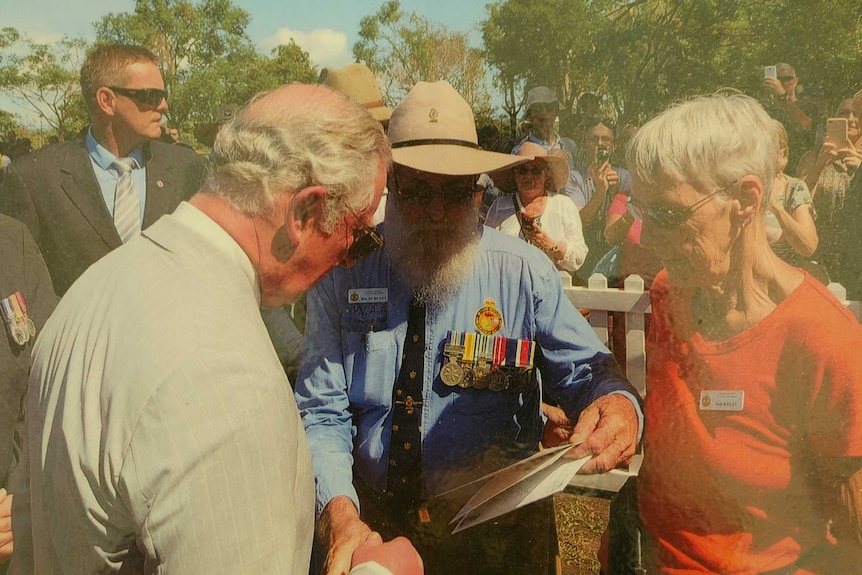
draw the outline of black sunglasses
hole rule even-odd
[[[354,261],[357,261],[369,255],[384,245],[384,238],[374,230],[367,226],[361,225],[362,226],[353,230],[353,241],[347,252],[347,257]]]
[[[537,166],[532,167],[522,166],[517,166],[513,168],[514,173],[520,175],[524,175],[528,173],[532,174],[533,176],[537,176],[546,172],[546,168]]]
[[[109,86],[108,88],[116,93],[127,97],[140,104],[152,106],[158,106],[163,100],[167,100],[168,94],[167,90],[150,88],[142,89],[133,89]]]
[[[716,195],[726,189],[726,187],[722,187],[689,206],[680,208],[657,207],[651,208],[644,208],[634,203],[631,197],[628,198],[627,205],[628,210],[634,218],[640,221],[648,221],[665,230],[670,231],[679,227],[689,219],[696,210]]]
[[[402,188],[398,182],[397,169],[393,169],[396,194],[401,202],[411,205],[426,205],[431,203],[435,198],[439,197],[443,204],[447,206],[459,205],[465,203],[471,199],[477,190],[474,177],[470,176],[466,179],[452,180],[440,186],[439,190],[435,191],[426,181],[418,180],[407,188]]]

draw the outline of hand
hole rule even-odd
[[[415,548],[409,540],[403,537],[398,537],[384,544],[379,534],[374,533],[357,547],[352,556],[351,569],[364,563],[373,561],[387,569],[394,575],[423,575],[424,571],[423,561]]]
[[[618,172],[613,169],[609,164],[606,164],[607,168],[605,174],[610,189],[616,189],[619,183],[620,179]]]
[[[543,403],[541,405],[543,414],[546,416],[547,420],[543,430],[542,443],[543,447],[548,448],[557,446],[567,441],[571,435],[575,424],[568,418],[563,410],[558,407]]]
[[[622,394],[612,394],[598,398],[582,412],[569,439],[569,443],[582,443],[565,455],[575,459],[591,455],[595,456],[582,467],[579,473],[603,473],[616,467],[630,463],[635,453],[637,444],[638,420],[637,413],[630,399]]]
[[[768,77],[763,79],[763,85],[769,89],[771,93],[774,97],[780,97],[786,94],[786,90],[782,84],[777,78],[772,78]]]
[[[317,539],[325,548],[327,552],[323,570],[324,575],[346,575],[351,567],[351,558],[355,550],[364,542],[376,536],[379,540],[379,535],[372,532],[369,526],[360,519],[358,512],[352,500],[345,496],[338,496],[329,502],[318,520],[317,533]]]
[[[0,488],[0,563],[4,563],[11,558],[13,551],[13,538],[11,512],[12,510],[13,494],[8,493],[5,488]]]
[[[608,178],[607,172],[610,167],[608,162],[605,162],[600,165],[591,164],[587,169],[589,175],[595,187],[595,193],[602,195],[608,191],[610,185]]]
[[[850,171],[854,171],[859,168],[860,164],[862,164],[862,156],[852,143],[848,141],[845,147],[837,151],[837,155],[846,169]]]
[[[826,166],[834,162],[839,157],[837,145],[830,141],[827,135],[822,144],[816,162],[821,171]]]

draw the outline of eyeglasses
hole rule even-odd
[[[534,176],[537,176],[545,173],[547,168],[536,166],[532,167],[522,166],[517,166],[513,168],[514,173],[518,175],[524,175],[528,173]]]
[[[400,201],[410,205],[426,205],[431,203],[435,198],[439,198],[445,206],[452,206],[465,203],[471,199],[477,190],[474,177],[461,178],[444,183],[435,191],[427,182],[420,180],[415,181],[410,187],[402,188],[398,181],[397,169],[393,169],[396,193]]]
[[[151,106],[158,106],[163,100],[167,100],[168,94],[167,90],[150,88],[142,89],[134,89],[108,86],[108,88],[116,93],[127,97],[140,104]]]
[[[698,209],[716,195],[726,189],[726,187],[722,187],[689,206],[680,208],[659,207],[649,208],[644,208],[635,204],[630,196],[626,203],[628,210],[634,218],[640,221],[648,221],[663,229],[668,231],[673,230],[679,227],[689,219],[694,213]]]
[[[779,76],[778,79],[781,83],[788,83],[794,80],[796,78],[793,76]]]

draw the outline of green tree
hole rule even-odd
[[[399,1],[393,0],[384,3],[377,12],[362,19],[360,23],[359,40],[352,49],[357,61],[365,63],[377,75],[382,90],[389,101],[398,103],[417,82],[446,80],[471,104],[477,113],[490,114],[490,98],[485,85],[484,59],[480,50],[470,46],[467,35],[451,31],[444,26],[436,26],[417,14],[402,12]]]
[[[65,36],[55,43],[36,43],[12,28],[4,28],[0,34],[0,47],[7,51],[0,61],[0,88],[11,100],[34,113],[62,138],[75,133],[88,121],[80,94],[79,71],[87,46],[83,39]]]

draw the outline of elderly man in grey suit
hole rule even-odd
[[[56,293],[62,296],[87,267],[146,228],[195,192],[200,185],[203,171],[203,158],[190,150],[159,142],[161,120],[168,108],[166,92],[156,56],[146,48],[117,44],[99,46],[90,53],[81,70],[81,86],[92,124],[82,135],[72,141],[51,145],[18,160],[11,166],[0,191],[0,212],[25,222],[40,248],[51,275]]]
[[[105,573],[119,571],[195,574],[302,573],[308,570],[313,533],[315,500],[310,454],[291,389],[257,309],[289,303],[339,264],[348,266],[383,242],[368,226],[383,191],[391,155],[383,129],[362,106],[323,86],[289,85],[258,98],[223,126],[213,149],[211,169],[200,192],[132,240],[96,263],[66,292],[35,347],[27,406],[31,486],[33,551],[36,573]]]

